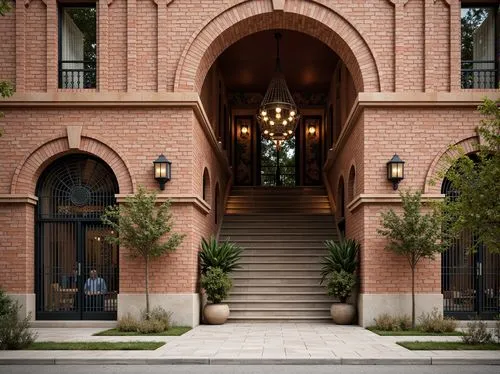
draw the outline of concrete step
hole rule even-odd
[[[257,239],[252,239],[238,240],[236,243],[244,249],[273,249],[278,250],[295,249],[304,250],[304,252],[310,249],[323,249],[326,253],[326,248],[324,245],[324,239],[311,240],[303,239],[299,240],[289,239],[284,236],[281,238],[269,239],[265,240]]]
[[[247,261],[247,257],[244,260],[240,261],[241,268],[236,270],[239,272],[250,271],[274,271],[277,269],[281,270],[282,269],[298,269],[301,271],[307,270],[309,271],[320,272],[322,266],[319,261],[313,262],[300,263],[299,261],[289,262],[275,262],[257,262]]]
[[[228,300],[232,302],[243,301],[270,302],[288,300],[294,301],[299,300],[305,301],[334,302],[333,298],[327,295],[325,289],[318,286],[318,290],[305,292],[291,291],[272,292],[266,291],[259,292],[258,290],[245,292],[233,290],[230,294]]]
[[[274,308],[249,308],[245,307],[241,308],[237,307],[230,307],[230,315],[233,317],[245,317],[249,318],[274,316],[275,317],[319,317],[328,318],[330,315],[330,307],[318,308],[309,308],[305,307],[292,309],[287,309],[282,307]]]
[[[219,237],[220,240],[225,240],[227,239],[236,242],[244,242],[257,240],[261,241],[267,241],[278,240],[282,241],[297,240],[301,240],[309,242],[323,242],[332,238],[332,234],[329,232],[323,232],[309,233],[311,234],[297,232],[281,233],[274,234],[253,232],[248,232],[245,234],[226,234],[221,233]],[[332,233],[334,230],[332,227]]]
[[[327,196],[326,191],[324,187],[268,187],[244,187],[234,186],[231,191],[231,196],[245,196],[264,195],[269,196],[275,195],[280,196],[303,195],[314,195]]]
[[[234,270],[233,275],[238,277],[245,276],[259,278],[271,276],[283,276],[290,277],[288,276],[305,277],[314,277],[321,272],[316,269],[308,269],[289,267],[279,267],[275,266],[269,269],[265,268],[241,269]]]
[[[320,275],[316,276],[273,276],[263,275],[258,278],[254,277],[255,276],[241,275],[234,272],[231,276],[234,286],[243,286],[251,284],[254,285],[264,285],[272,287],[275,286],[279,286],[287,284],[293,285],[308,286],[314,286],[319,287],[321,278]]]
[[[298,255],[278,254],[259,253],[253,254],[246,254],[244,252],[241,259],[240,264],[260,264],[264,263],[269,264],[310,264],[321,263],[322,257],[326,254],[324,253],[313,255],[312,256],[310,252]]]
[[[290,283],[280,284],[258,283],[249,281],[241,284],[239,283],[233,282],[233,286],[231,290],[232,294],[243,292],[249,294],[253,294],[258,295],[265,293],[284,293],[297,292],[310,293],[311,295],[325,293],[325,288],[319,285],[319,281],[309,285],[303,284],[292,284]]]
[[[266,213],[272,214],[276,212],[277,208],[262,209],[256,208],[251,210],[247,209],[236,209],[226,209],[225,215],[256,215],[268,214]],[[290,215],[330,215],[333,213],[328,209],[312,209],[305,211],[302,209],[288,209],[282,212],[283,214]]]
[[[305,256],[319,257],[324,256],[328,253],[322,246],[304,248],[300,247],[296,248],[286,247],[279,248],[266,246],[268,247],[263,247],[245,248],[242,257],[256,256],[257,257],[274,257],[278,256],[303,258]]]
[[[224,225],[231,222],[258,223],[266,222],[287,223],[295,222],[296,223],[301,223],[305,224],[311,222],[324,222],[333,223],[334,221],[332,216],[304,214],[298,214],[289,216],[279,213],[274,212],[271,214],[267,214],[239,215],[228,215],[224,216]]]
[[[223,221],[223,226],[221,230],[221,234],[242,233],[256,232],[257,233],[281,233],[286,234],[292,232],[302,232],[306,233],[315,232],[322,232],[326,231],[331,232],[335,235],[337,235],[333,221],[317,221],[313,222],[305,221],[300,221],[296,222],[292,221],[272,221],[260,220],[258,221],[252,221],[246,222],[242,221],[238,222]]]
[[[269,301],[247,300],[240,300],[228,299],[226,302],[229,306],[231,310],[255,310],[261,308],[267,310],[280,310],[278,311],[286,310],[292,312],[303,311],[304,309],[311,310],[328,310],[333,302],[329,300],[320,301],[322,300],[283,300]]]
[[[243,323],[241,322],[250,323],[332,323],[331,316],[325,317],[317,317],[309,316],[303,317],[297,316],[293,317],[285,316],[276,316],[254,317],[251,318],[247,317],[234,316],[230,315],[226,323]]]

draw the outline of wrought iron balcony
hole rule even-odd
[[[96,61],[86,61],[66,60],[59,62],[59,88],[79,89],[84,88],[96,88]]]
[[[480,89],[494,89],[498,87],[499,75],[498,63],[492,60],[490,61],[464,60],[463,59],[461,69],[461,84],[462,88],[467,89],[479,88]]]

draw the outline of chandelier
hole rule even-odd
[[[276,66],[275,74],[271,80],[261,104],[257,116],[258,123],[260,124],[262,136],[266,139],[272,140],[276,144],[293,137],[299,116],[296,105],[288,88],[286,82],[283,72],[281,71],[280,60],[279,42],[281,38],[281,33],[275,33],[277,49]]]

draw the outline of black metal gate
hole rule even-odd
[[[40,178],[37,188],[38,204],[36,230],[36,283],[37,319],[58,319],[77,320],[82,319],[105,320],[116,319],[118,286],[118,248],[105,240],[106,236],[114,234],[111,230],[102,224],[100,218],[106,206],[114,204],[118,186],[112,170],[99,159],[85,155],[70,155],[57,160],[47,168]]]
[[[485,319],[493,319],[500,311],[500,255],[491,253],[483,246],[479,246],[477,253],[469,254],[469,249],[477,240],[472,231],[464,231],[460,238],[456,239],[442,255],[442,290],[444,301],[444,314],[459,319],[468,319],[472,317],[479,317]],[[452,197],[456,193],[453,189],[449,180],[445,178],[442,187],[442,193]]]

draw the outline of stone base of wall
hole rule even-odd
[[[181,326],[187,326],[194,327],[199,325],[200,321],[200,295],[196,293],[190,294],[150,294],[150,307],[153,308],[159,306],[172,313],[173,324]],[[128,294],[120,293],[118,296],[118,319],[129,313],[139,318],[141,311],[145,310],[145,294]]]
[[[24,319],[31,313],[31,320],[36,320],[36,298],[35,294],[19,294],[7,293],[9,297],[18,302],[21,307],[19,312],[19,316]]]
[[[370,326],[374,324],[374,319],[383,313],[387,313],[391,315],[399,315],[406,314],[411,316],[411,294],[366,294],[360,293],[358,300],[358,308],[359,324],[364,327]],[[423,312],[427,313],[436,308],[442,313],[443,309],[443,294],[416,294],[415,299],[416,313],[416,317],[420,316]]]

